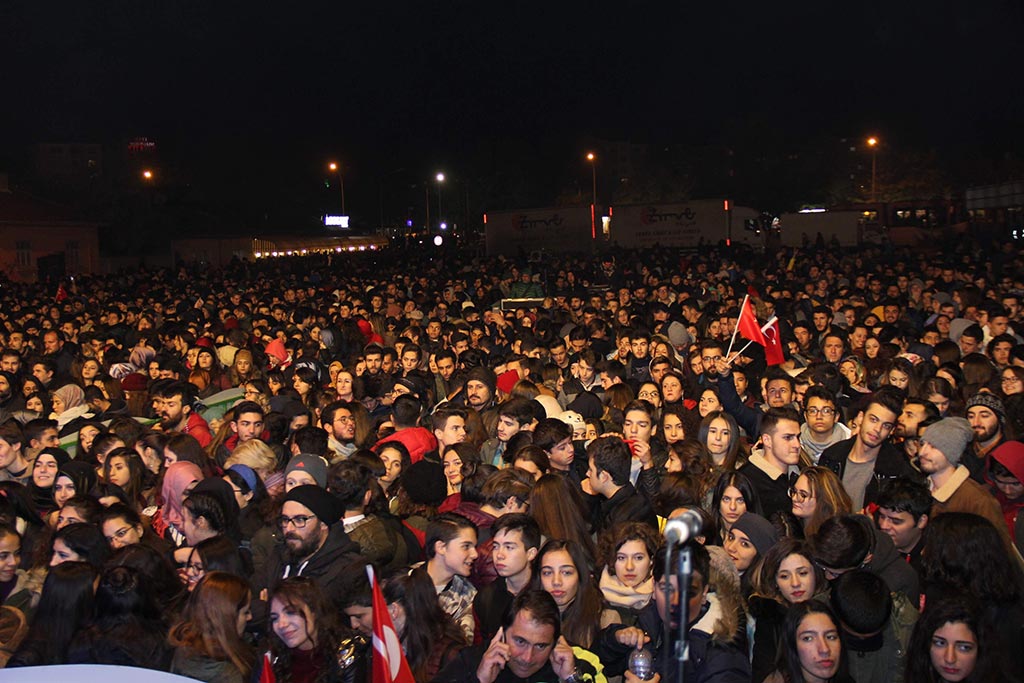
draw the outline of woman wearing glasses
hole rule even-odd
[[[850,513],[852,509],[852,502],[837,475],[826,467],[814,466],[804,470],[789,490],[792,507],[792,514],[799,520],[805,538],[810,538],[825,520],[837,515]]]

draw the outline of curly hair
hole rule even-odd
[[[610,575],[615,576],[615,565],[617,553],[625,543],[632,541],[639,541],[643,544],[649,557],[653,560],[661,543],[661,538],[657,531],[647,524],[640,522],[623,522],[615,525],[603,534],[600,543],[600,556]]]
[[[292,652],[273,630],[275,615],[273,609],[275,600],[285,610],[302,617],[308,638],[313,642],[314,659],[320,663],[316,680],[319,683],[335,680],[337,665],[336,650],[344,635],[337,611],[330,604],[315,581],[306,577],[292,577],[281,581],[272,589],[268,602],[269,620],[268,638],[275,678],[280,683],[287,683],[291,680]]]

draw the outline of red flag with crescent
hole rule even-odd
[[[773,316],[760,330],[764,343],[766,361],[768,366],[784,363],[785,359],[777,317]]]
[[[758,322],[754,308],[749,298],[745,297],[741,308],[737,322],[737,328],[744,338],[755,342],[764,346],[765,342],[764,336]]]
[[[415,683],[411,670],[402,650],[400,640],[395,629],[384,598],[371,566],[367,565],[366,569],[372,585],[373,605],[373,645],[372,680],[381,683]]]

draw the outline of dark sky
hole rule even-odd
[[[1024,149],[1021,38],[1024,33],[1024,4],[1018,0],[955,2],[692,2],[546,3],[335,1],[279,3],[164,0],[103,2],[8,0],[0,6],[0,48],[6,102],[0,108],[0,159],[10,164],[26,141],[118,139],[147,134],[181,157],[205,158],[228,169],[233,161],[286,174],[297,165],[310,172],[335,153],[356,173],[379,175],[393,170],[493,163],[510,148],[542,159],[572,156],[594,139],[704,144],[734,140],[755,129],[777,142],[878,133],[914,146],[965,149],[991,154]]]

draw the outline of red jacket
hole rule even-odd
[[[191,412],[185,426],[181,431],[194,437],[205,450],[212,441],[213,437],[208,424],[204,418],[199,414],[195,412]]]
[[[412,464],[422,460],[425,454],[437,449],[438,445],[435,437],[430,431],[422,427],[412,427],[399,430],[377,442],[371,449],[375,452],[379,452],[380,446],[390,441],[399,441],[406,447],[410,454]]]

